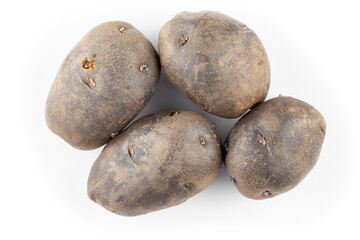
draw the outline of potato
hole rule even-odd
[[[244,24],[232,18],[217,12],[206,11],[202,12],[183,12],[178,14],[170,21],[165,24],[160,31],[158,43],[161,64],[170,81],[202,109],[218,116],[228,118],[235,118],[240,116],[255,104],[265,100],[270,84],[270,69],[268,57],[262,44],[256,34]]]
[[[74,147],[80,149],[94,149],[103,145],[120,132],[146,105],[154,93],[158,83],[160,74],[159,58],[151,43],[135,28],[126,22],[115,21],[101,24],[87,33],[66,57],[58,73],[49,93],[46,105],[46,121],[48,126],[52,131]]]
[[[227,150],[225,165],[232,181],[240,192],[245,196],[252,199],[266,199],[288,191],[296,186],[307,175],[317,162],[325,135],[326,127],[326,123],[323,117],[315,108],[304,102],[290,97],[284,97],[280,96],[258,105],[238,121],[230,132],[225,147]]]
[[[144,214],[180,204],[204,189],[214,180],[218,173],[221,165],[221,139],[214,126],[207,118],[198,113],[190,111],[169,112],[157,113],[142,118],[131,125],[122,133],[108,143],[92,167],[88,181],[88,194],[91,199],[105,208],[117,214],[131,216]]]

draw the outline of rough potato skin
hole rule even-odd
[[[260,104],[253,109],[238,121],[230,132],[225,146],[227,153],[225,161],[225,165],[231,180],[242,194],[247,197],[253,199],[264,199],[276,196],[293,188],[307,175],[317,162],[325,135],[326,127],[326,123],[323,117],[315,108],[304,102],[290,97],[284,97],[280,96]]]
[[[160,60],[164,71],[172,83],[177,87],[195,103],[204,110],[221,117],[230,118],[239,117],[255,104],[264,101],[267,95],[270,83],[270,67],[268,58],[264,48],[256,34],[244,24],[232,18],[217,12],[205,11],[201,12],[181,12],[163,26],[160,32],[158,42]]]
[[[126,126],[146,105],[154,93],[160,77],[160,67],[159,58],[151,43],[135,28],[126,22],[115,21],[101,24],[94,28],[83,37],[65,58],[48,95],[45,114],[48,127],[54,132],[75,148],[86,150],[98,148],[106,143]]]
[[[221,140],[219,135],[211,122],[201,114],[191,111],[170,112],[156,113],[142,118],[131,125],[122,133],[108,143],[92,167],[88,181],[88,197],[110,211],[120,215],[133,216],[159,210],[180,204],[204,189],[214,180],[220,170],[221,162]]]

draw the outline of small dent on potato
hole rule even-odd
[[[95,88],[93,88],[97,85],[96,84],[93,78],[86,77],[86,78],[79,77],[80,80],[91,90],[95,91]]]
[[[237,184],[237,182],[235,178],[231,177],[230,176],[230,181],[235,184]]]
[[[179,112],[171,112],[169,116],[176,116],[178,113]]]
[[[199,141],[201,145],[205,145],[206,143],[205,139],[201,137],[200,139],[199,137]]]

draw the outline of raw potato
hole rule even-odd
[[[146,105],[154,93],[158,83],[160,75],[159,57],[152,45],[136,28],[125,22],[115,21],[101,24],[88,32],[72,50],[65,59],[58,73],[48,96],[46,107],[46,122],[50,129],[74,147],[80,149],[94,149],[103,145],[120,132]]]
[[[175,112],[166,112],[149,115],[137,121],[114,139],[108,143],[92,167],[88,181],[88,195],[92,200],[113,212],[122,215],[134,216],[159,210],[180,204],[204,189],[214,180],[218,173],[221,165],[221,139],[213,125],[207,118],[197,112],[187,111],[179,111]]]
[[[284,97],[280,97],[269,100],[257,106],[248,113],[237,122],[229,134],[225,148],[228,150],[225,161],[225,165],[232,181],[240,192],[246,197],[254,199],[264,199],[272,197],[288,191],[293,188],[307,175],[317,162],[325,135],[326,127],[326,123],[323,117],[315,108],[304,102],[290,97]]]
[[[177,87],[202,109],[215,115],[227,118],[235,118],[240,116],[255,104],[265,100],[270,84],[270,69],[268,57],[262,44],[256,34],[244,24],[232,18],[217,12],[206,11],[202,12],[181,12],[163,26],[159,35],[159,52],[161,64],[165,72],[173,84]]]

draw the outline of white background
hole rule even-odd
[[[193,0],[165,1],[118,0],[114,1],[34,1],[3,1],[0,10],[0,64],[1,132],[0,202],[0,239],[235,239],[359,239],[360,192],[359,135],[359,120],[360,19],[358,1],[224,1],[197,1]],[[270,60],[272,79],[268,99],[280,94],[301,99],[316,107],[325,117],[328,127],[321,155],[317,165],[304,181],[292,191],[269,200],[257,201],[246,199],[234,187],[224,169],[207,189],[179,206],[137,217],[124,217],[110,213],[88,199],[86,192],[87,177],[92,164],[102,149],[83,151],[74,149],[47,129],[44,119],[44,107],[48,91],[63,60],[72,47],[93,27],[105,21],[122,20],[133,24],[157,47],[157,36],[162,25],[177,13],[185,11],[216,10],[242,21],[255,31],[265,46]],[[138,117],[154,112],[175,109],[192,109],[204,113],[169,82],[163,73],[159,86],[152,100]],[[205,114],[212,120],[224,139],[237,119],[228,120]]]

